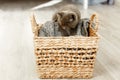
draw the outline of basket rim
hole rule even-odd
[[[85,38],[83,39],[87,38],[85,39],[90,38],[95,38],[100,39],[100,35],[96,33],[97,36],[91,36],[87,37],[83,36],[71,36],[67,37],[63,36],[59,36],[55,37],[56,36],[44,37],[38,36],[34,36],[34,38],[40,38],[51,39],[49,38],[54,39],[58,39],[65,38],[63,39],[70,38],[77,38],[75,39],[80,38]]]

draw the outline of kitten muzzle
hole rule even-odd
[[[62,27],[65,31],[66,27],[65,26]]]

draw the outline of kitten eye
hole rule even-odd
[[[72,15],[72,19],[75,20],[75,15]]]

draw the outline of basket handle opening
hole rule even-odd
[[[98,30],[99,21],[98,20],[98,15],[96,14],[92,14],[92,16],[90,18],[90,26],[88,26],[94,30],[95,34]],[[93,29],[92,24],[94,22],[95,23],[95,27]]]
[[[42,26],[42,24],[37,24],[34,14],[32,14],[31,19],[31,26],[32,24],[31,28],[32,26],[32,31],[34,34],[34,36],[38,37],[38,33],[40,29]]]

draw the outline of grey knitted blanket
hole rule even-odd
[[[72,35],[71,33],[71,35],[67,35],[67,32],[61,29],[58,24],[57,22],[49,21],[48,21],[44,24],[43,25],[41,29],[39,31],[39,36],[44,37],[51,37],[55,36],[53,37],[62,36],[88,36],[89,34],[88,28],[89,24],[89,19],[87,18],[83,18],[85,19],[81,19],[80,23],[78,24],[76,28],[71,30]],[[93,26],[94,28],[94,23]]]

